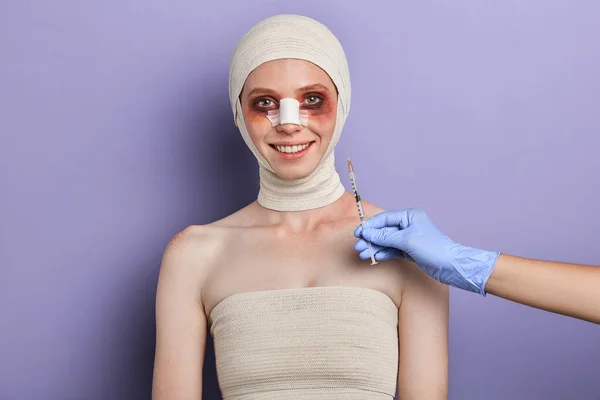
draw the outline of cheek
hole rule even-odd
[[[336,110],[336,106],[334,103],[334,99],[327,97],[322,101],[321,107],[312,109],[311,108],[307,108],[310,117],[318,121],[326,121],[330,119],[335,119]]]
[[[264,136],[269,133],[272,128],[272,125],[269,119],[262,113],[250,111],[244,115],[244,121],[245,121],[247,130],[250,136],[255,143],[255,144],[261,141]]]
[[[268,130],[271,126],[270,120],[266,117],[264,113],[254,112],[250,111],[245,117],[246,124],[250,127],[250,125],[260,130]]]
[[[324,132],[333,132],[335,125],[337,113],[337,107],[330,102],[328,102],[318,109],[309,110],[309,126],[313,126]]]

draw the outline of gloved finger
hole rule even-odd
[[[389,248],[375,247],[374,245],[373,249],[376,261],[383,261],[388,260],[394,258],[406,258],[407,256],[402,252],[396,249]],[[368,248],[359,254],[360,259],[365,260],[369,260],[371,256],[371,252]]]
[[[383,261],[391,259],[399,259],[406,258],[410,259],[406,254],[399,250],[392,248],[385,248],[381,251],[376,253],[374,258],[378,261]]]
[[[361,233],[363,229],[363,228],[362,224],[358,224],[360,225],[355,229],[354,234],[355,237],[357,238],[361,238]]]
[[[370,257],[370,254],[371,250],[369,248],[369,244],[364,239],[360,239],[354,246],[355,250],[361,253],[365,251],[369,254],[366,258]],[[383,247],[372,244],[371,246],[373,250],[373,252],[377,252],[382,250],[384,249]]]
[[[379,246],[386,247],[390,247],[405,251],[408,249],[403,248],[405,242],[404,238],[407,233],[407,230],[389,229],[377,229],[367,228],[362,231],[362,237],[367,241]]]
[[[354,247],[356,251],[361,251],[367,248],[368,244],[366,240],[361,237],[359,237],[359,239],[356,243]],[[394,227],[391,227],[387,228],[382,228],[382,230],[389,232],[396,232],[399,230],[398,229]]]
[[[371,228],[379,228],[395,226],[401,229],[407,228],[414,219],[420,217],[424,212],[423,210],[416,208],[409,208],[407,209],[392,211],[386,211],[376,215],[366,220],[365,223],[366,227]]]
[[[359,239],[355,244],[353,249],[359,252],[360,252],[368,248],[368,243],[367,241],[363,239]]]
[[[366,249],[359,253],[359,257],[361,260],[365,260],[370,259],[371,255],[371,250],[367,248],[368,249]],[[373,253],[377,258],[377,256],[380,252],[384,252],[386,249],[381,247],[373,246]]]

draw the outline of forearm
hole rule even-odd
[[[600,324],[600,267],[534,260],[501,254],[485,287],[486,292],[497,296],[523,304],[556,313],[573,317]]]

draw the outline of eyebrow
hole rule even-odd
[[[296,93],[298,93],[316,90],[324,90],[330,92],[328,88],[322,84],[316,83],[317,84],[312,84],[304,86],[295,90]],[[258,87],[253,89],[253,90],[249,92],[248,97],[250,97],[253,95],[261,93],[264,94],[276,94],[276,91],[272,90],[273,89],[265,88]]]

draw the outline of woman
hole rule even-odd
[[[257,24],[238,42],[231,62],[229,88],[235,123],[259,163],[260,187],[257,200],[226,218],[203,226],[191,226],[174,236],[164,252],[157,292],[157,335],[153,399],[201,399],[201,381],[207,328],[214,339],[218,380],[224,399],[393,399],[397,386],[400,399],[441,399],[447,396],[447,353],[448,293],[446,287],[430,278],[408,261],[388,260],[372,266],[358,258],[354,250],[357,211],[353,196],[343,188],[334,166],[334,150],[350,108],[350,77],[344,52],[338,40],[325,26],[310,18],[294,15],[276,15]],[[364,201],[365,213],[369,216],[385,211]],[[296,103],[295,123],[285,120]]]

